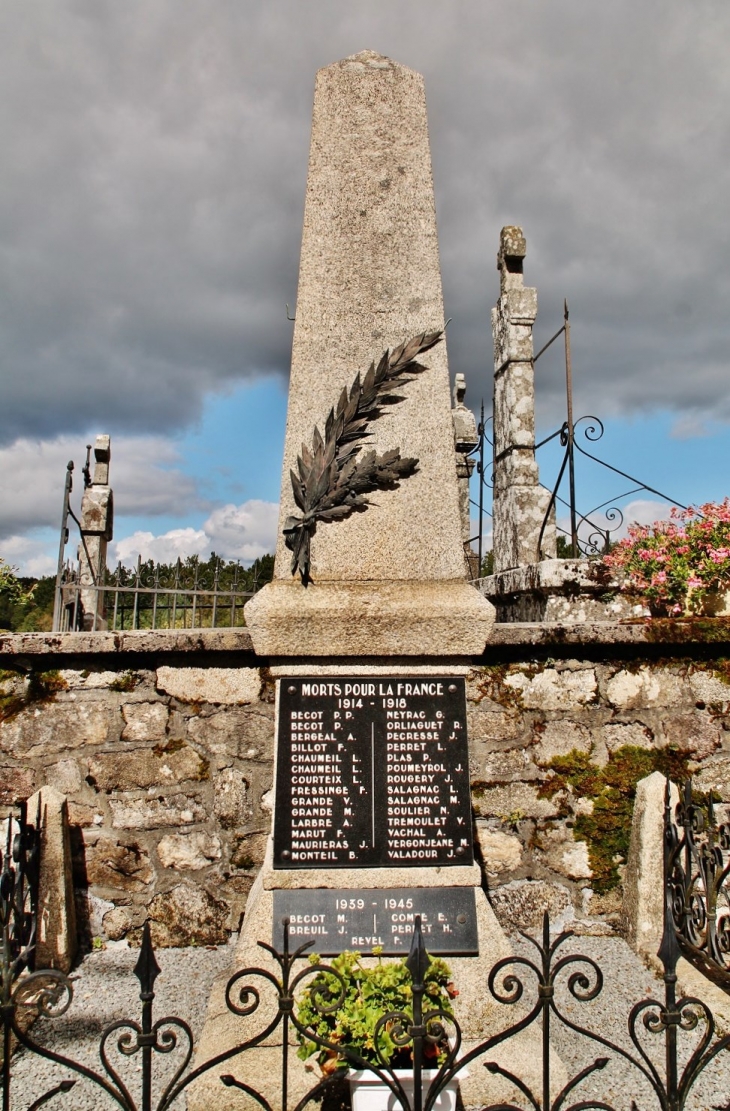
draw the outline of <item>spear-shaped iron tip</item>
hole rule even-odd
[[[431,962],[425,947],[421,926],[421,916],[416,914],[414,928],[409,955],[405,962],[414,983],[423,983],[426,972]]]
[[[154,949],[152,945],[149,920],[146,920],[144,924],[139,956],[133,972],[140,982],[141,996],[149,995],[153,993],[155,981],[161,970],[156,960]]]

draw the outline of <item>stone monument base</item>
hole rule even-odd
[[[288,657],[399,656],[465,656],[482,654],[495,619],[494,607],[467,581],[400,581],[316,582],[306,588],[298,582],[277,580],[266,585],[245,607],[246,622],[257,654]]]
[[[524,1007],[499,1005],[489,993],[488,974],[495,963],[513,952],[480,885],[478,865],[432,868],[332,870],[328,873],[272,869],[272,847],[270,838],[265,862],[249,896],[243,927],[231,969],[214,983],[196,1065],[265,1030],[278,1012],[277,994],[262,975],[247,975],[238,986],[249,985],[260,991],[260,1006],[249,1018],[233,1015],[226,1005],[225,986],[236,970],[260,968],[279,978],[279,967],[258,941],[270,943],[275,889],[299,887],[378,887],[382,889],[403,887],[450,886],[472,887],[475,893],[479,947],[478,957],[444,957],[451,969],[458,994],[454,1002],[455,1015],[461,1026],[465,1053],[491,1035],[509,1027],[525,1014]],[[226,1088],[219,1077],[229,1073],[264,1096],[274,1111],[282,1108],[282,1069],[283,1029],[281,1023],[267,1040],[207,1073],[189,1089],[188,1111],[238,1111],[247,1104],[240,1090]],[[517,1075],[537,1093],[542,1091],[542,1041],[540,1029],[528,1029],[473,1062],[459,1084],[465,1108],[514,1099],[517,1093],[509,1082],[483,1068],[485,1061],[494,1061]],[[296,1056],[297,1039],[291,1025],[289,1031],[288,1107],[293,1107],[321,1079],[314,1059],[302,1063]],[[558,1092],[568,1079],[561,1061],[551,1049],[553,1096]],[[303,960],[294,968],[291,979],[307,965]],[[377,958],[363,957],[370,964]]]

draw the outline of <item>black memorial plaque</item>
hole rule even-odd
[[[442,866],[473,863],[464,679],[451,677],[335,677],[283,678],[280,689],[274,847],[274,868],[316,868]]]
[[[372,890],[354,889],[278,890],[274,892],[273,946],[281,951],[283,947],[283,919],[288,916],[290,923],[290,952],[307,942],[312,941],[312,951],[324,956],[336,955],[345,950],[368,952],[379,946],[384,955],[408,954],[416,915],[421,915],[425,946],[430,953],[442,955],[477,955],[478,947],[475,896],[473,888],[442,888]]]

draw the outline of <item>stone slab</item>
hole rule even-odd
[[[679,646],[712,643],[722,655],[730,642],[730,619],[677,619],[638,618],[630,620],[546,621],[526,621],[491,624],[485,649],[543,647],[558,651],[573,646],[640,646],[661,644],[663,654],[668,655]],[[250,629],[174,631],[112,633],[0,633],[0,657],[7,665],[40,656],[52,658],[116,656],[121,660],[132,654],[159,655],[235,653],[247,667],[255,658]],[[399,658],[389,652],[387,665],[378,660],[378,651],[369,651],[365,656],[353,653],[352,660],[339,656],[343,670],[352,670],[356,657],[358,670],[385,668],[391,671],[396,667],[406,673],[409,668],[444,673],[449,666],[446,662],[415,664],[409,654]],[[269,662],[278,672],[296,674],[298,666],[304,674],[311,670],[312,662],[300,665],[284,656],[279,664],[274,651]],[[462,643],[451,655],[471,663],[484,652],[485,646],[477,650]],[[453,674],[463,673],[464,664],[456,664]]]
[[[38,901],[38,920],[35,969],[52,968],[68,973],[71,969],[77,950],[77,937],[74,892],[67,806],[66,798],[52,786],[44,786],[27,800],[28,821],[32,824],[39,822],[41,836]]]
[[[157,688],[184,702],[206,702],[216,704],[236,705],[257,702],[261,691],[262,680],[258,669],[245,667],[233,668],[209,668],[183,667],[175,668],[164,666],[157,669]]]
[[[494,621],[494,609],[462,576],[462,581],[356,582],[321,582],[305,589],[299,582],[276,581],[267,585],[246,606],[246,618],[257,654],[287,657],[404,656],[459,656],[481,654],[490,636]]]

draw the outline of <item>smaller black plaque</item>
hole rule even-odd
[[[324,956],[334,956],[345,950],[371,952],[374,947],[380,947],[385,955],[406,955],[409,951],[416,914],[421,916],[424,939],[428,952],[441,955],[478,955],[478,941],[474,889],[437,887],[416,889],[326,889],[274,890],[273,946],[280,950],[283,946],[283,918],[290,918],[290,952],[308,941],[313,942],[311,951]]]

